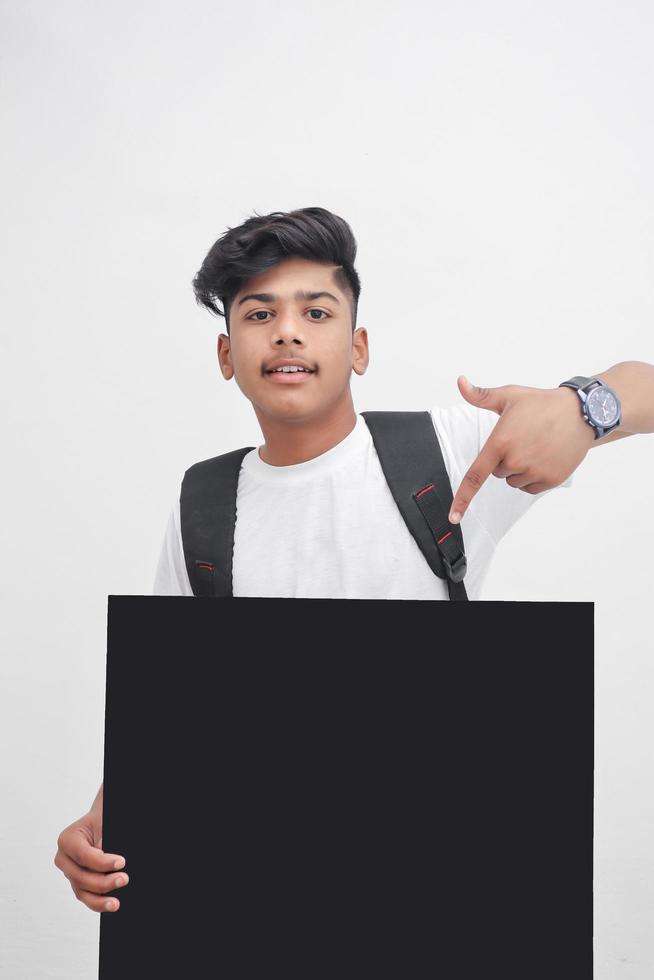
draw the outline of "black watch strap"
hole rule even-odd
[[[562,383],[558,387],[565,386],[570,387],[574,389],[579,388],[584,389],[593,382],[600,383],[598,379],[591,377],[575,376]]]

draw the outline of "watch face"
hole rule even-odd
[[[587,397],[586,406],[587,410],[591,417],[591,420],[603,428],[607,428],[615,423],[619,416],[619,407],[615,396],[611,390],[603,386],[595,386],[589,393]]]

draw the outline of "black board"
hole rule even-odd
[[[99,980],[182,977],[253,978],[473,978],[591,980],[592,971],[593,777],[593,603],[470,602],[109,596],[102,847],[126,856],[130,883],[117,892],[122,908],[100,916]]]

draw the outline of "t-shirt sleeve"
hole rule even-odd
[[[176,596],[193,596],[193,591],[189,580],[185,562],[181,534],[179,500],[177,497],[171,509],[155,574],[153,589],[153,595]]]
[[[464,403],[459,405],[433,408],[431,413],[451,480],[453,494],[455,494],[465,474],[480,452],[499,420],[499,416],[494,412]],[[491,474],[475,495],[462,519],[461,530],[465,531],[467,512],[473,512],[477,520],[496,544],[525,513],[541,498],[552,491],[548,490],[535,494],[510,486],[504,478],[495,477]],[[554,489],[571,487],[572,475],[567,480]]]

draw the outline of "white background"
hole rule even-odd
[[[53,861],[58,831],[87,810],[101,781],[107,594],[149,594],[168,513],[184,469],[194,461],[262,440],[250,403],[218,374],[214,344],[223,324],[195,305],[189,282],[215,238],[253,213],[320,205],[344,216],[357,236],[362,284],[359,324],[369,330],[372,363],[366,376],[352,379],[356,409],[420,409],[458,402],[458,373],[485,387],[513,383],[551,388],[572,375],[597,373],[624,359],[653,361],[653,13],[646,2],[393,2],[179,3],[4,0],[2,7],[2,331],[3,503],[0,858],[3,980],[86,980],[96,975],[99,917],[78,903]],[[654,865],[651,706],[654,700],[651,629],[653,436],[639,435],[589,451],[570,489],[546,495],[503,541],[485,587],[485,599],[584,600],[596,602],[595,977],[599,979],[654,976]],[[180,900],[173,881],[165,901]]]

